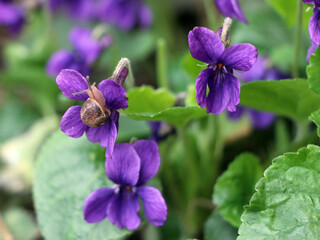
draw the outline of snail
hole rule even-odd
[[[105,106],[106,104],[104,96],[100,90],[95,87],[95,83],[91,86],[89,82],[89,77],[87,77],[88,85],[88,89],[77,93],[72,94],[75,95],[80,94],[85,92],[87,93],[89,97],[84,103],[81,108],[81,112],[80,113],[82,122],[88,126],[93,127],[97,127],[102,126],[107,123],[110,117],[111,111],[106,107]]]

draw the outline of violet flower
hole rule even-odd
[[[77,28],[79,27],[72,29],[69,35],[69,39],[74,49],[73,51],[65,50],[67,49],[60,50],[54,53],[48,61],[46,68],[48,75],[52,76],[56,76],[63,69],[73,69],[78,71],[82,74],[86,76],[90,73],[90,64],[99,58],[101,51],[110,45],[112,41],[111,35],[105,35],[99,40],[94,39],[92,35],[92,30],[85,28]]]
[[[24,11],[21,7],[13,5],[13,4],[7,1],[1,0],[0,1],[0,27],[5,27],[8,31],[9,33],[13,34],[17,34],[22,28],[25,22],[25,15]]]
[[[171,125],[167,124],[169,123],[164,122],[148,121],[148,123],[151,129],[151,134],[149,138],[150,139],[155,141],[159,143],[161,141],[165,140],[168,136],[174,132],[174,130]]]
[[[278,80],[286,78],[286,77],[273,68],[267,68],[267,61],[265,58],[259,57],[256,62],[250,70],[244,73],[238,75],[240,79],[244,82],[249,82],[263,80]],[[259,129],[265,129],[269,127],[274,121],[276,116],[271,113],[260,111],[253,109],[241,106],[237,106],[237,110],[234,112],[228,113],[228,116],[230,119],[235,121],[240,119],[245,113],[249,115],[252,124],[254,128]]]
[[[312,42],[316,44],[316,45],[320,45],[320,8],[320,0],[301,0],[306,4],[314,4],[313,12],[313,16],[310,18],[309,25],[309,34]]]
[[[112,224],[116,224],[121,229],[125,227],[130,230],[136,229],[140,224],[140,218],[138,212],[140,208],[139,197],[141,198],[146,216],[149,222],[156,226],[161,226],[165,223],[167,216],[167,207],[164,199],[158,189],[150,186],[144,186],[147,182],[155,176],[158,171],[160,164],[160,156],[158,147],[155,141],[139,140],[132,145],[127,143],[116,144],[112,158],[107,158],[105,164],[106,173],[109,179],[117,185],[112,188],[101,188],[94,191],[86,198],[83,210],[85,220],[89,223],[95,223],[101,221],[107,217]]]
[[[244,72],[249,70],[255,62],[257,58],[257,50],[253,45],[245,43],[240,44],[236,44],[226,48],[219,35],[209,29],[202,27],[196,27],[191,31],[189,33],[188,38],[191,55],[196,59],[201,61],[207,63],[207,69],[201,71],[196,81],[196,99],[201,108],[207,108],[207,113],[219,114],[226,109],[231,112],[236,111],[236,106],[240,101],[240,82],[233,74],[233,70],[244,71]],[[209,87],[209,91],[207,95],[207,85]]]
[[[80,106],[72,106],[66,111],[61,120],[60,127],[63,132],[68,136],[76,138],[81,137],[85,131],[88,140],[92,142],[99,142],[101,147],[107,148],[106,153],[108,157],[112,154],[118,130],[119,116],[118,109],[123,109],[128,107],[128,101],[125,89],[117,82],[111,79],[107,79],[100,82],[97,88],[93,85],[88,85],[88,81],[77,71],[69,69],[64,69],[59,74],[56,79],[58,87],[67,98],[75,100],[85,101],[82,107]]]
[[[153,18],[152,13],[149,7],[145,4],[144,4],[143,0],[108,0],[101,4],[101,19],[115,25],[119,28],[126,31],[130,30],[137,25],[142,28],[148,28],[152,24]]]
[[[221,14],[225,15],[224,16],[236,19],[246,24],[248,23],[240,7],[238,0],[214,0],[217,8]]]

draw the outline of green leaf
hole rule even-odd
[[[320,178],[320,147],[314,145],[310,145],[301,149],[296,153],[287,153],[274,159],[272,164],[264,173],[264,177],[260,179],[256,186],[256,191],[253,195],[248,206],[245,207],[245,211],[241,217],[242,223],[240,227],[238,240],[288,239],[292,240],[311,239],[319,239],[320,233],[319,225],[320,213],[320,196],[319,192]]]
[[[203,117],[207,115],[206,111],[197,106],[183,107],[172,107],[175,99],[174,96],[164,89],[154,90],[151,87],[146,86],[139,88],[133,89],[128,92],[127,96],[129,100],[127,109],[122,112],[129,117],[136,120],[153,121],[165,121],[174,125],[178,126],[182,126],[189,122],[190,120]]]
[[[282,116],[286,116],[294,119],[300,121],[307,119],[310,115],[313,112],[320,108],[320,97],[314,93],[309,89],[307,81],[300,79],[296,79],[294,80],[268,81],[258,81],[245,84],[241,86],[240,101],[240,105],[251,107],[260,110],[275,113]]]
[[[85,198],[94,190],[103,187],[111,187],[113,184],[106,178],[104,167],[104,149],[97,144],[93,144],[88,141],[85,136],[78,139],[68,137],[61,132],[56,132],[44,145],[40,152],[37,160],[34,183],[34,194],[36,211],[38,220],[43,236],[48,240],[64,239],[91,240],[100,240],[119,239],[130,233],[125,230],[120,230],[106,219],[98,223],[89,224],[83,220],[83,206]]]
[[[218,211],[214,211],[210,216],[208,220],[206,221],[204,229],[204,239],[207,240],[235,240],[237,236],[237,229],[233,227],[226,221],[222,218]]]
[[[13,236],[15,240],[30,240],[35,238],[37,231],[37,227],[32,217],[26,210],[18,208],[11,208],[13,209],[8,209],[3,212],[3,219],[6,225],[10,232]],[[4,240],[3,239],[0,233],[0,240]]]
[[[233,226],[239,227],[241,223],[240,217],[243,212],[243,206],[249,203],[250,198],[254,192],[254,187],[256,183],[262,175],[262,169],[260,165],[259,160],[255,155],[248,153],[244,153],[239,156],[230,164],[228,168],[218,179],[214,189],[213,199],[219,210],[224,219],[228,220]]]
[[[307,72],[309,86],[311,89],[313,91],[318,94],[320,94],[320,71],[319,67],[320,63],[320,48],[317,48],[314,54],[311,55],[309,60],[310,64],[308,66],[306,70]]]
[[[159,89],[155,90],[149,86],[143,86],[141,87],[132,89],[128,91],[127,96],[129,100],[128,103],[128,108],[123,112],[128,113],[142,113],[146,112],[150,113],[159,112],[171,107],[174,105],[175,99],[174,95],[164,89]]]
[[[318,128],[317,133],[320,138],[320,110],[317,111],[312,113],[310,117],[310,121],[311,120],[316,124]]]

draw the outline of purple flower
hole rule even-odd
[[[217,7],[220,13],[227,17],[234,18],[246,24],[248,23],[240,7],[238,0],[215,0],[216,7]]]
[[[12,34],[17,34],[22,28],[25,21],[24,10],[21,8],[12,4],[7,1],[0,1],[0,27],[3,26]]]
[[[169,124],[165,122],[161,122],[149,121],[148,123],[151,129],[151,136],[148,138],[154,140],[157,142],[159,142],[165,139],[171,134],[175,131],[174,130]]]
[[[52,55],[48,62],[46,67],[47,73],[51,76],[55,76],[63,69],[73,69],[78,71],[82,74],[86,76],[90,73],[90,64],[96,60],[99,57],[102,50],[110,45],[112,41],[111,36],[108,35],[104,36],[99,40],[94,39],[92,35],[92,30],[85,28],[75,28],[70,31],[69,39],[74,49],[73,52],[64,49],[56,52]]]
[[[320,45],[320,9],[319,11],[320,5],[320,0],[301,0],[306,4],[314,4],[313,15],[310,19],[309,24],[309,34],[312,42],[316,44],[316,45]]]
[[[101,19],[115,25],[119,28],[127,31],[132,29],[136,25],[142,28],[148,28],[152,24],[153,18],[152,13],[149,7],[145,4],[144,4],[143,0],[109,0],[104,2],[101,6]]]
[[[112,157],[106,159],[105,166],[107,176],[117,185],[112,188],[101,188],[94,191],[86,198],[83,210],[85,220],[90,223],[96,223],[108,217],[112,224],[116,224],[121,229],[125,227],[130,230],[136,229],[140,224],[140,219],[137,212],[140,210],[139,197],[141,198],[146,216],[149,222],[156,226],[161,226],[165,223],[167,216],[167,207],[164,199],[158,189],[150,186],[144,186],[147,182],[155,176],[158,171],[160,164],[160,156],[158,147],[155,141],[139,140],[132,145],[127,143],[117,144],[114,149]]]
[[[56,79],[57,84],[59,88],[66,97],[70,99],[85,101],[82,107],[80,106],[72,106],[66,111],[61,120],[60,127],[63,132],[68,136],[76,138],[81,137],[85,131],[88,139],[92,142],[100,142],[101,147],[107,148],[106,155],[111,157],[117,135],[118,130],[119,116],[118,109],[123,109],[128,107],[128,101],[125,89],[117,82],[111,79],[103,80],[97,87],[88,85],[88,81],[77,71],[69,69],[64,69],[59,74]]]
[[[311,43],[311,45],[309,49],[308,50],[306,60],[309,64],[310,55],[311,56],[313,54],[318,46],[319,45],[315,44],[312,40]]]
[[[259,57],[256,62],[250,70],[244,73],[238,74],[239,78],[244,82],[248,82],[264,80],[278,80],[282,79],[286,77],[273,68],[267,68],[267,59]],[[253,109],[240,106],[237,106],[236,112],[228,113],[228,116],[230,119],[235,121],[240,119],[246,112],[249,116],[253,126],[257,129],[263,129],[268,128],[274,121],[276,117],[272,114],[267,112],[259,111]]]
[[[241,44],[236,44],[226,48],[218,34],[204,27],[196,27],[191,31],[189,33],[188,38],[191,55],[196,59],[201,61],[207,63],[207,69],[201,71],[196,81],[196,99],[201,108],[207,108],[207,113],[219,114],[226,109],[231,112],[236,110],[236,106],[240,100],[240,82],[233,74],[233,70],[244,71],[244,72],[249,70],[255,62],[257,58],[257,50],[253,45],[245,43]],[[207,85],[209,87],[209,91],[207,95]]]

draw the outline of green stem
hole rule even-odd
[[[301,0],[297,0],[298,2],[297,14],[297,18],[296,27],[297,25],[295,38],[294,55],[293,72],[293,76],[294,78],[298,78],[299,76],[299,59],[301,42],[302,24],[302,2]]]
[[[167,58],[166,47],[166,43],[164,39],[158,39],[157,44],[157,56],[156,60],[157,74],[158,87],[169,89],[169,84],[167,70]]]

